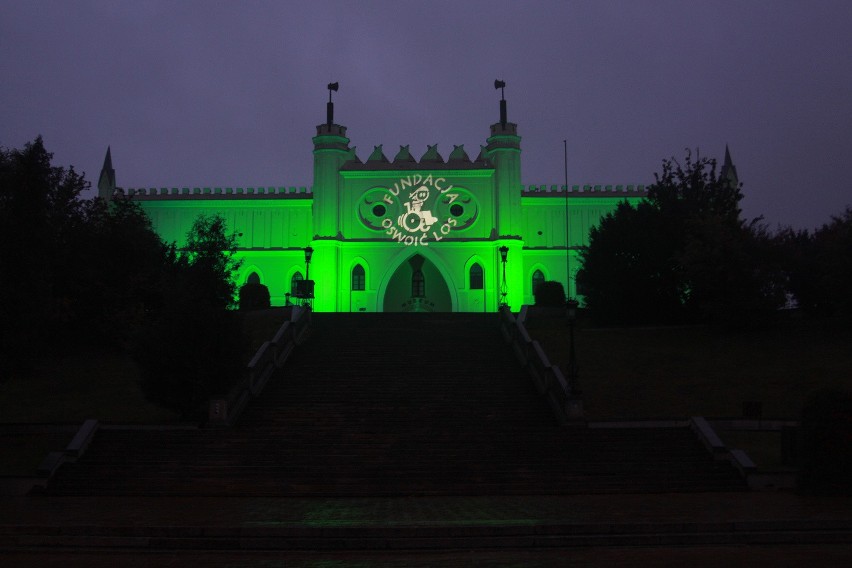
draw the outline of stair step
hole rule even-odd
[[[309,340],[295,351],[287,367],[272,378],[261,396],[250,403],[237,425],[227,430],[141,430],[101,429],[81,460],[62,467],[46,491],[57,495],[156,495],[339,496],[588,493],[745,490],[744,484],[730,465],[716,463],[687,428],[623,429],[560,429],[547,405],[502,342],[495,314],[314,314]]]

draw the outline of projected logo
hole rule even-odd
[[[415,174],[400,179],[382,196],[382,200],[390,207],[401,212],[396,218],[386,217],[381,220],[381,225],[387,235],[406,246],[428,246],[430,240],[436,242],[442,240],[458,224],[458,220],[451,215],[446,215],[443,222],[435,213],[436,207],[453,203],[459,197],[457,193],[452,192],[453,188],[444,178]]]

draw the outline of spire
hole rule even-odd
[[[111,146],[108,146],[102,170],[113,170],[112,162],[111,157]]]
[[[724,160],[719,177],[720,181],[727,181],[731,187],[737,187],[739,184],[737,172],[736,168],[732,161],[727,143],[726,143]]]
[[[109,201],[116,189],[116,180],[115,171],[112,165],[111,154],[111,147],[108,146],[103,165],[99,178],[98,185],[98,196],[107,201]]]

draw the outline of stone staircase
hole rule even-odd
[[[82,460],[63,466],[45,491],[55,495],[333,497],[357,497],[738,491],[746,488],[729,463],[716,463],[687,428],[561,428],[501,340],[496,314],[315,314],[309,338],[231,429],[158,430],[101,428]]]

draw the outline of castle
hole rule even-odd
[[[516,124],[507,121],[506,100],[500,99],[500,120],[490,126],[490,135],[474,160],[462,146],[455,146],[445,160],[434,145],[417,160],[406,145],[389,161],[380,145],[362,162],[350,145],[346,127],[334,122],[333,103],[329,99],[326,122],[318,126],[313,142],[313,187],[164,188],[124,189],[117,187],[109,149],[98,182],[99,195],[108,200],[120,192],[140,203],[164,241],[181,244],[198,214],[221,214],[238,237],[238,255],[243,261],[237,283],[258,282],[268,286],[273,306],[310,294],[316,311],[437,311],[494,312],[502,302],[515,308],[534,302],[533,291],[541,281],[562,281],[571,297],[577,296],[575,280],[579,249],[586,244],[590,228],[621,201],[637,202],[646,196],[644,185],[524,186],[521,181],[521,141]]]

